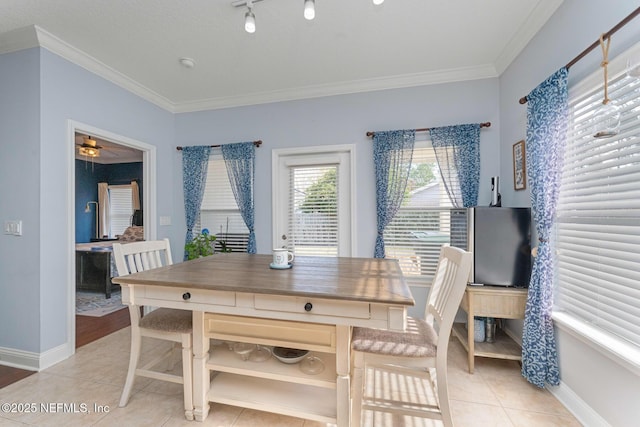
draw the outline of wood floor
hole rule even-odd
[[[76,348],[78,348],[130,325],[130,317],[127,307],[117,311],[102,317],[76,316]],[[1,388],[18,381],[36,372],[24,370],[0,365],[0,388]]]

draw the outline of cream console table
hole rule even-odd
[[[414,301],[397,262],[393,260],[352,258],[296,257],[294,268],[282,270],[269,269],[272,256],[225,253],[112,279],[122,285],[122,299],[126,304],[176,308],[192,310],[194,323],[194,412],[196,420],[203,421],[208,415],[210,401],[284,414],[346,427],[350,425],[350,334],[352,325],[402,330],[405,325],[407,307],[413,305]],[[273,359],[263,362],[243,361],[233,353],[219,346],[209,347],[211,338],[222,340],[311,350],[324,361],[325,371],[317,375],[308,375],[301,372],[297,365],[287,365]]]
[[[453,329],[453,335],[459,339],[468,354],[468,369],[471,374],[474,370],[474,357],[478,356],[516,360],[521,360],[521,349],[519,345],[502,331],[496,331],[495,342],[491,343],[474,343],[474,316],[514,319],[523,319],[524,315],[527,295],[527,289],[489,286],[470,286],[466,288],[460,308],[467,312],[467,329],[463,324],[455,323]]]

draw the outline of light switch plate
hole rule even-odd
[[[171,217],[167,216],[160,216],[159,219],[159,224],[163,226],[166,226],[171,225]]]
[[[9,221],[5,221],[4,224],[4,234],[10,235],[21,236],[22,234],[22,221],[20,220],[11,220]]]

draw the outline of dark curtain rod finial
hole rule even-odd
[[[480,127],[483,128],[487,128],[491,126],[491,122],[482,122],[484,123],[480,123]],[[416,132],[426,132],[431,130],[433,128],[418,128],[420,129],[415,129]],[[373,137],[375,134],[375,132],[373,131],[369,131],[365,133],[367,137]]]
[[[252,141],[254,142],[252,143],[258,148],[261,146],[262,142],[261,140]],[[218,148],[222,146],[220,145],[212,145],[209,147],[214,148]],[[178,146],[175,148],[179,151],[183,150],[183,148],[182,146]]]

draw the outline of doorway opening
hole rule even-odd
[[[91,287],[83,290],[101,297],[106,306],[111,305],[108,300],[114,296],[110,281],[112,274],[110,247],[119,232],[115,230],[123,219],[114,214],[117,223],[111,224],[108,213],[101,218],[98,214],[100,208],[98,192],[98,182],[104,182],[116,189],[120,185],[135,188],[134,183],[138,186],[139,206],[135,215],[127,216],[126,221],[137,227],[143,227],[145,240],[156,239],[155,213],[156,209],[156,148],[148,144],[85,124],[69,121],[68,144],[70,152],[68,213],[70,218],[69,231],[69,273],[68,298],[70,310],[67,314],[69,355],[74,353],[76,347],[101,337],[96,335],[87,340],[86,329],[100,331],[103,336],[115,331],[111,327],[100,328],[100,322],[109,323],[114,313],[103,316],[77,316],[76,292],[86,286]],[[125,311],[116,316],[127,321],[129,312]],[[128,200],[121,204],[131,209],[132,205]],[[114,193],[114,203],[117,209],[119,201]],[[128,326],[121,321],[117,329]]]

